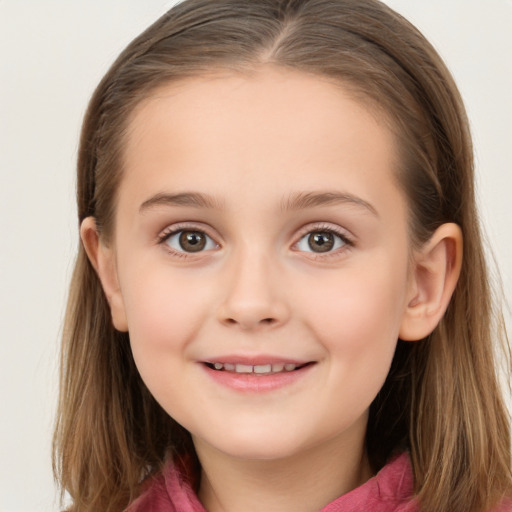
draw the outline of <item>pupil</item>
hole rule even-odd
[[[179,236],[179,241],[180,245],[184,251],[191,252],[199,252],[205,247],[206,243],[206,239],[203,233],[197,232],[193,232],[185,231]]]
[[[308,239],[308,244],[311,249],[315,252],[327,252],[331,250],[334,246],[334,237],[332,233],[326,232],[311,233]]]

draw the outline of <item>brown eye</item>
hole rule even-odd
[[[325,232],[318,232],[309,234],[308,239],[308,246],[312,251],[321,253],[324,252],[328,252],[332,250],[335,244],[335,236],[333,233]]]
[[[326,253],[335,251],[344,247],[344,246],[351,245],[350,241],[344,236],[333,231],[324,230],[326,231],[318,230],[320,231],[312,231],[303,236],[296,244],[296,248],[300,251],[318,253]]]
[[[191,232],[185,231],[180,234],[179,243],[182,249],[187,252],[198,252],[204,249],[206,242],[206,238],[204,234],[199,232]]]
[[[168,236],[164,242],[172,249],[177,252],[194,253],[217,248],[217,245],[208,235],[201,231],[193,230],[180,230]]]

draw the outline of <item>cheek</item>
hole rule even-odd
[[[333,357],[336,363],[344,366],[357,368],[367,375],[369,368],[386,373],[394,352],[405,307],[405,300],[407,283],[405,265],[374,265],[340,271],[338,276],[334,275],[324,287],[322,293],[314,293],[308,296],[308,316],[311,328],[317,333],[317,337]]]
[[[124,291],[125,303],[131,347],[135,363],[142,379],[154,397],[168,412],[172,411],[175,419],[180,422],[180,414],[183,409],[183,397],[187,395],[187,390],[192,384],[188,381],[190,374],[186,370],[190,364],[189,345],[196,336],[201,324],[201,302],[205,300],[197,290],[198,286],[189,286],[177,279],[169,279],[162,270],[157,275],[147,271],[136,281],[131,281]]]
[[[316,310],[311,312],[316,316],[315,326],[317,338],[328,354],[330,365],[330,378],[331,385],[327,388],[332,391],[326,398],[333,415],[331,419],[333,425],[348,414],[354,417],[364,414],[382,387],[389,372],[397,342],[402,310],[401,305],[393,291],[398,292],[386,276],[370,276],[366,273],[364,279],[347,279],[323,299],[323,308],[319,302]]]
[[[163,272],[142,271],[138,274],[140,278],[126,283],[123,294],[133,355],[141,373],[146,373],[149,365],[152,371],[161,366],[162,359],[169,358],[169,363],[177,356],[182,357],[189,341],[193,339],[201,324],[201,313],[204,309],[201,305],[207,300],[204,293],[199,286],[188,285],[175,276],[168,276]]]

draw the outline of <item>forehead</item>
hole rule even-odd
[[[250,73],[231,72],[217,73],[176,82],[161,87],[135,109],[130,121],[124,152],[124,181],[137,180],[136,189],[141,193],[144,188],[161,189],[188,189],[192,185],[203,185],[209,192],[220,193],[238,184],[240,189],[249,191],[261,181],[283,195],[293,186],[301,190],[319,187],[318,181],[337,170],[350,170],[345,179],[358,176],[360,183],[350,185],[360,188],[364,180],[374,180],[380,168],[384,172],[380,178],[393,179],[396,160],[394,138],[382,113],[355,99],[344,86],[317,76],[278,68],[267,67]]]
[[[165,115],[171,114],[177,118],[184,113],[188,116],[224,113],[218,119],[226,116],[235,109],[241,112],[243,117],[252,120],[257,117],[265,117],[268,122],[287,113],[294,119],[305,116],[311,116],[323,122],[326,113],[339,114],[334,108],[344,102],[344,110],[357,111],[363,117],[371,117],[374,122],[394,132],[394,127],[390,117],[377,99],[370,97],[355,85],[346,81],[334,79],[328,76],[303,72],[295,69],[288,69],[266,63],[260,67],[237,70],[227,70],[219,69],[203,74],[165,83],[154,90],[151,94],[136,105],[128,120],[128,142],[133,141],[149,119],[155,117],[155,113],[165,104],[172,105],[172,109],[166,110]]]

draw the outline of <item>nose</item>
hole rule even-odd
[[[248,250],[234,257],[226,269],[227,278],[222,285],[223,289],[222,299],[218,313],[219,321],[226,325],[235,326],[243,330],[251,330],[274,327],[286,323],[289,317],[289,311],[283,277],[277,265],[267,255]]]

